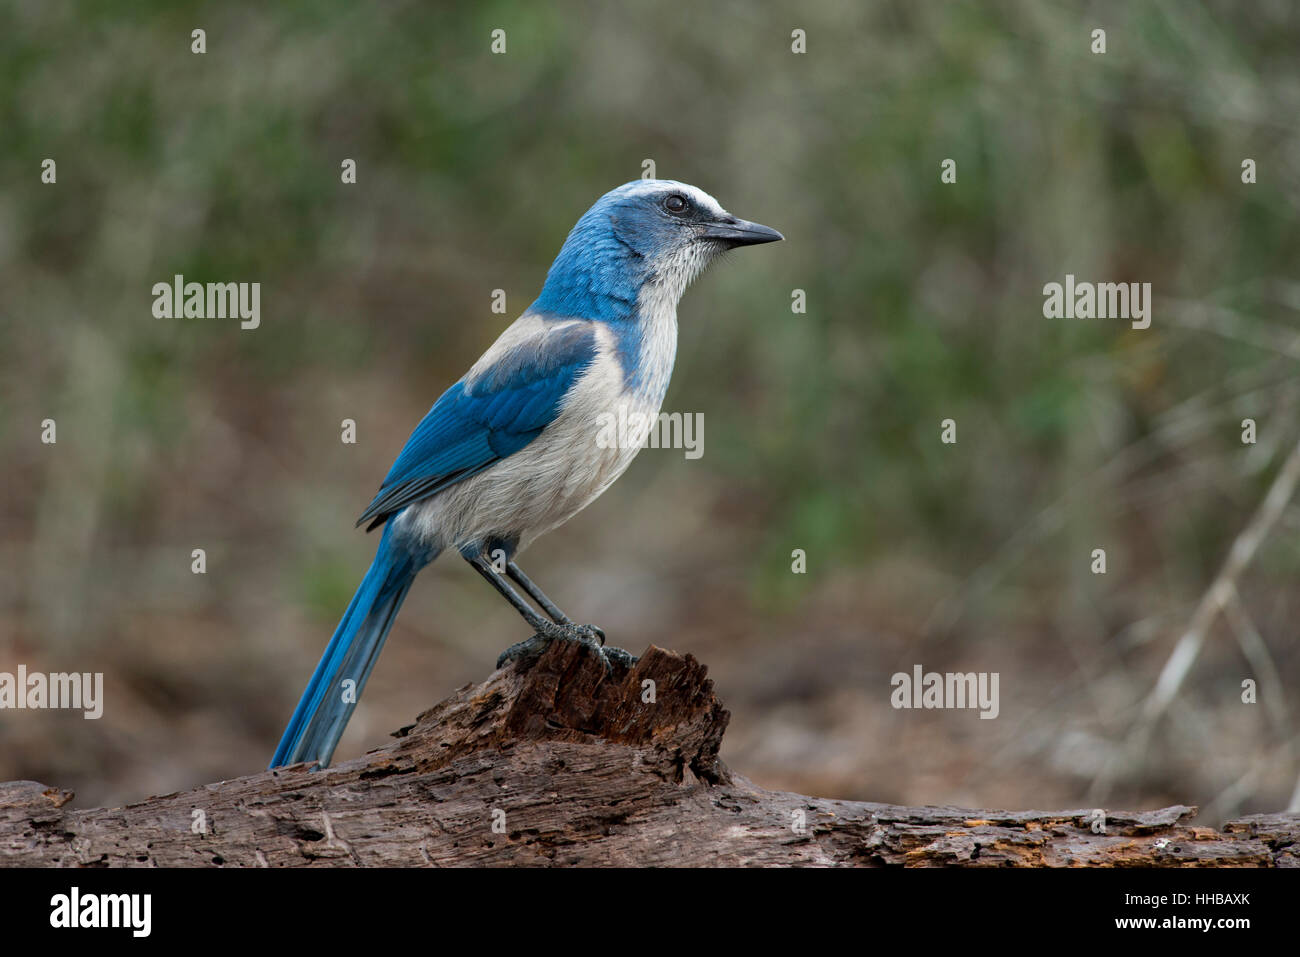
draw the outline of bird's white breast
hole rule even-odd
[[[613,330],[606,323],[596,323],[597,355],[568,391],[557,417],[526,447],[475,476],[407,509],[397,520],[436,548],[459,547],[494,537],[518,537],[521,548],[537,536],[561,524],[594,500],[625,471],[640,449],[660,409],[670,379],[676,351],[676,297],[651,284],[642,291],[639,313],[642,334],[637,352],[635,387],[629,387]],[[474,368],[482,367],[492,354],[536,330],[541,320],[526,316],[510,328]],[[611,421],[634,424],[614,442],[609,441]]]

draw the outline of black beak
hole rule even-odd
[[[704,224],[700,234],[704,238],[716,240],[726,243],[730,247],[753,245],[783,240],[783,234],[769,227],[732,216],[716,222]]]

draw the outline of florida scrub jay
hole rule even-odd
[[[519,569],[514,557],[539,535],[563,523],[600,495],[630,464],[646,434],[622,435],[619,442],[597,441],[598,425],[609,414],[650,427],[668,387],[676,350],[676,306],[687,285],[723,250],[783,239],[778,231],[734,217],[701,189],[669,180],[636,180],[604,194],[576,223],[551,267],[539,297],[435,404],[415,429],[358,524],[383,528],[377,553],[318,664],[275,752],[271,767],[310,760],[326,767],[417,572],[446,549],[455,549],[516,608],[536,634],[523,645],[562,639],[604,645],[604,634],[592,625],[576,625]],[[517,585],[546,615],[538,614],[515,589]]]

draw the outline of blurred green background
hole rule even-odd
[[[1216,619],[1169,708],[1133,748],[1144,702],[1207,588],[1300,435],[1300,230],[1300,15],[1292,2],[981,3],[611,4],[12,3],[0,7],[0,456],[0,670],[105,672],[105,715],[0,711],[0,780],[29,778],[76,789],[80,806],[129,801],[261,769],[377,543],[352,527],[416,421],[535,295],[569,227],[598,196],[655,163],[658,176],[695,183],[736,213],[782,229],[788,242],[728,257],[682,300],[678,365],[664,410],[704,413],[704,457],[651,448],[600,501],[528,552],[524,565],[562,606],[635,652],[652,642],[699,656],[733,715],[722,757],[761,785],[847,798],[992,807],[1202,805],[1207,820],[1289,805],[1300,770],[1295,734],[1300,510],[1287,507],[1240,578],[1233,620]],[[486,677],[500,649],[527,635],[519,619],[463,562],[443,559],[417,581],[336,758],[355,757],[460,685]],[[889,676],[919,663],[927,670],[999,672],[1001,715],[891,709]],[[1082,280],[1153,283],[1153,325],[1044,319],[1042,287],[1070,273]],[[261,282],[261,329],[241,332],[236,321],[154,319],[151,286],[178,273],[193,281]],[[1259,704],[1241,703],[1242,679],[1260,681]],[[191,549],[207,549],[207,575],[191,575]],[[43,158],[57,160],[57,185],[39,182]],[[944,418],[957,420],[957,445],[938,441]],[[1258,420],[1258,444],[1241,443],[1244,417]],[[357,185],[339,182],[344,158],[357,160]],[[57,420],[57,445],[39,442],[44,418]],[[357,420],[357,444],[340,442],[342,419]],[[1106,29],[1107,53],[1090,52],[1092,29]],[[791,313],[791,290],[806,290],[807,314]],[[191,53],[192,29],[206,30],[207,54]],[[1241,183],[1245,157],[1258,163],[1258,184]],[[507,316],[490,311],[495,288],[507,291]],[[807,574],[791,573],[794,548],[807,550]],[[506,30],[507,53],[490,53],[492,30]],[[807,53],[791,53],[791,30],[806,30]],[[1107,574],[1089,571],[1097,547],[1107,549]],[[944,159],[957,161],[957,183],[939,182]]]

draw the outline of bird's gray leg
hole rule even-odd
[[[622,649],[605,644],[606,637],[603,630],[593,625],[577,626],[528,577],[514,561],[508,561],[506,569],[507,575],[514,581],[535,601],[540,605],[553,620],[562,625],[578,629],[585,633],[593,633],[603,648],[604,653],[608,659],[616,660],[628,667],[634,666],[639,659]]]
[[[539,616],[497,572],[490,562],[480,555],[466,556],[466,561],[482,575],[521,615],[532,628],[540,634],[553,638],[563,637],[565,630],[561,625],[546,620]]]
[[[565,625],[573,625],[572,620],[561,611],[556,604],[547,597],[536,584],[529,579],[515,562],[509,561],[506,566],[506,575],[523,589],[527,595],[537,602],[548,615],[557,623]],[[603,642],[604,635],[601,631],[599,636]]]
[[[507,648],[498,659],[497,668],[512,659],[540,653],[553,640],[569,640],[588,645],[601,655],[608,668],[611,655],[603,648],[604,632],[593,626],[576,625],[566,618],[549,599],[536,597],[542,593],[520,572],[521,584],[550,614],[558,612],[563,621],[551,622],[538,615],[497,571],[490,561],[480,555],[464,555],[466,560],[516,609],[535,632],[534,636]],[[614,659],[632,658],[620,649],[608,649]]]

